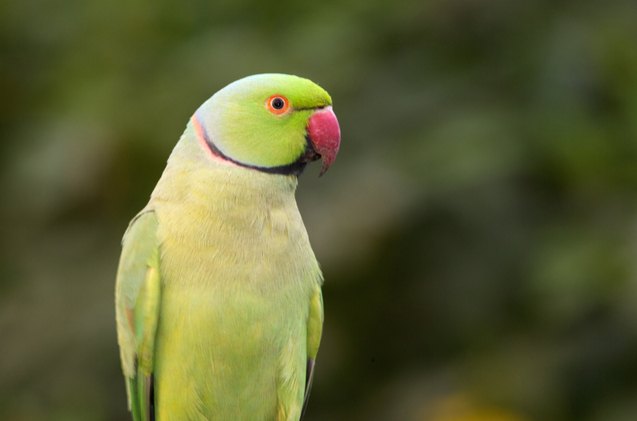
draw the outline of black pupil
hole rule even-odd
[[[284,100],[278,97],[273,99],[271,104],[273,108],[279,110],[283,108],[284,106]]]

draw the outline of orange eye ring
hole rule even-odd
[[[289,101],[285,96],[280,95],[276,94],[268,98],[266,102],[266,108],[272,113],[276,115],[281,115],[287,112],[290,106]]]

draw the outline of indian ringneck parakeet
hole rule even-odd
[[[308,162],[322,159],[322,175],[334,161],[340,145],[340,130],[328,92],[307,79],[283,74],[260,74],[239,80],[218,91],[195,112],[172,153],[147,206],[131,222],[125,234],[116,283],[116,312],[118,339],[130,410],[135,420],[299,420],[306,404],[322,330],[323,310],[321,290],[322,276],[294,197],[298,177]]]

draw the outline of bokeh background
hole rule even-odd
[[[316,167],[303,174],[297,198],[325,276],[326,328],[307,420],[525,421],[530,420],[620,421],[637,419],[637,6],[634,1],[516,1],[442,0],[275,2],[249,1],[122,1],[37,0],[2,2],[0,16],[0,420],[127,420],[114,328],[113,293],[120,238],[130,218],[143,207],[192,111],[218,88],[247,74],[276,71],[304,75],[331,92],[343,131],[342,151],[330,173],[318,180]]]

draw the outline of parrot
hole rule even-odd
[[[340,148],[341,131],[328,93],[313,81],[293,75],[270,73],[244,77],[217,91],[195,111],[167,160],[167,164],[146,205],[131,221],[124,235],[115,284],[115,308],[118,346],[131,415],[135,421],[164,420],[299,420],[305,412],[323,327],[322,273],[312,248],[295,199],[298,178],[308,163],[320,160],[322,176],[333,163]]]

